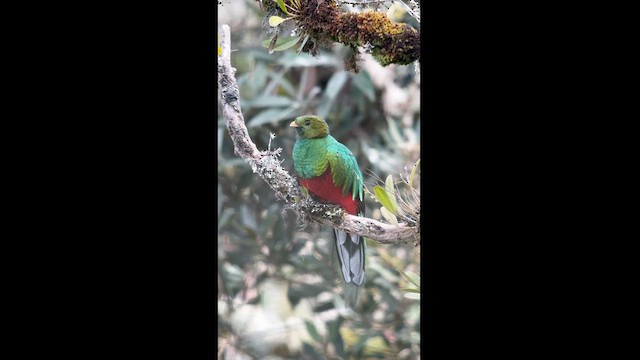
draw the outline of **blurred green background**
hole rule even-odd
[[[380,245],[368,239],[366,281],[355,312],[345,309],[336,254],[330,229],[313,224],[301,229],[296,224],[296,216],[291,212],[283,212],[283,203],[277,200],[269,188],[234,151],[218,104],[218,347],[220,359],[420,359],[420,300],[407,297],[403,289],[412,286],[396,269],[420,274],[420,248],[409,245]],[[260,151],[267,149],[272,134],[271,149],[282,148],[282,166],[293,175],[291,155],[296,133],[287,125],[296,117],[305,114],[318,114],[326,119],[333,135],[357,156],[368,190],[391,174],[398,183],[402,174],[406,178],[420,155],[420,79],[415,65],[381,67],[367,54],[361,55],[359,73],[345,72],[343,62],[347,50],[339,44],[322,51],[318,57],[296,53],[296,47],[271,54],[260,44],[274,34],[255,0],[233,0],[218,5],[218,25],[227,24],[231,27],[231,58],[240,90],[242,111],[251,137]],[[367,217],[381,220],[380,206],[368,194],[365,200]],[[392,20],[405,22],[403,11],[387,2],[379,9],[389,13]],[[280,37],[290,36],[291,28],[277,29]],[[353,6],[343,10],[361,11]]]

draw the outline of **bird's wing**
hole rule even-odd
[[[363,178],[355,157],[351,151],[346,146],[336,141],[332,141],[327,148],[327,153],[328,161],[332,171],[333,183],[337,186],[342,188],[343,194],[347,192],[351,192],[352,198],[363,202]]]

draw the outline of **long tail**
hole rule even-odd
[[[358,235],[347,233],[340,230],[334,229],[334,233],[336,241],[336,245],[342,273],[345,283],[345,300],[348,306],[353,309],[356,306],[359,289],[363,284],[365,279],[365,240]]]

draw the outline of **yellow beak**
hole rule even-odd
[[[299,127],[297,123],[296,123],[294,119],[290,125],[290,127]]]

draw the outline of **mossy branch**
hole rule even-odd
[[[268,184],[274,192],[277,198],[283,200],[288,204],[284,208],[293,210],[302,222],[313,221],[363,236],[384,244],[405,243],[411,243],[418,244],[419,234],[419,228],[409,226],[403,223],[396,225],[386,224],[372,219],[355,216],[345,213],[343,209],[336,205],[320,203],[311,198],[302,195],[297,180],[280,166],[281,162],[278,158],[281,149],[274,150],[259,151],[249,136],[240,107],[239,90],[235,77],[235,69],[231,67],[230,54],[230,27],[224,23],[220,40],[221,54],[218,58],[218,81],[222,111],[229,133],[234,145],[234,152],[248,163],[254,172]]]
[[[311,38],[305,44],[301,51],[317,55],[319,47],[329,47],[335,42],[341,43],[351,48],[353,53],[344,60],[348,69],[358,71],[357,66],[353,58],[357,57],[357,47],[365,47],[371,51],[372,56],[382,65],[397,64],[405,65],[420,60],[420,33],[409,25],[402,23],[393,23],[384,13],[371,11],[356,13],[349,12],[341,13],[335,0],[303,0],[299,1],[283,0],[295,7],[295,21],[298,33],[302,39],[307,35]],[[274,1],[262,1],[268,14],[290,15],[283,12]]]

